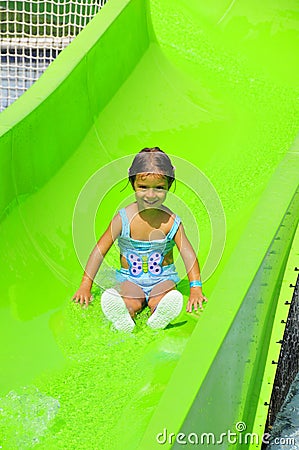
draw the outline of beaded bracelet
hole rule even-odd
[[[202,282],[199,280],[193,280],[195,281],[191,281],[190,284],[190,288],[195,287],[202,287]]]

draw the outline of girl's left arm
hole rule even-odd
[[[188,276],[189,282],[196,281],[200,281],[200,270],[198,261],[196,255],[192,246],[186,235],[182,224],[181,223],[174,238],[174,240],[179,250],[183,260]],[[202,303],[207,301],[207,298],[203,295],[201,286],[190,287],[190,294],[186,310],[188,312],[192,312],[192,306],[197,312],[198,308],[202,309]]]

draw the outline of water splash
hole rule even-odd
[[[3,448],[26,449],[32,448],[40,442],[41,438],[48,434],[50,428],[53,424],[54,419],[59,411],[60,405],[58,400],[42,393],[34,386],[26,386],[17,391],[11,391],[4,397],[0,399],[0,425],[1,435],[3,436],[1,444]]]

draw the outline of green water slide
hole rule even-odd
[[[2,449],[134,449],[149,450],[161,448],[260,448],[274,376],[284,324],[287,314],[286,300],[290,300],[298,247],[297,225],[299,214],[298,184],[299,72],[299,13],[297,1],[193,0],[110,0],[68,48],[64,50],[39,80],[0,116],[1,210],[1,294],[0,445]],[[183,313],[164,331],[153,331],[146,326],[148,310],[139,314],[133,334],[116,333],[102,315],[99,298],[103,289],[113,285],[113,267],[118,265],[117,248],[112,249],[98,275],[93,304],[85,310],[69,301],[79,284],[89,252],[117,210],[133,199],[131,188],[126,185],[127,170],[133,155],[145,146],[159,146],[170,155],[176,167],[177,184],[168,195],[168,203],[182,218],[188,235],[199,256],[208,304],[201,313]],[[188,286],[179,255],[175,255],[182,280],[178,287],[188,301]],[[257,433],[259,440],[245,441],[245,432]]]

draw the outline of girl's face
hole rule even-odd
[[[168,188],[168,182],[165,176],[153,174],[137,174],[134,184],[135,195],[139,210],[149,209],[152,208],[159,209],[162,205],[165,200],[167,194]]]

